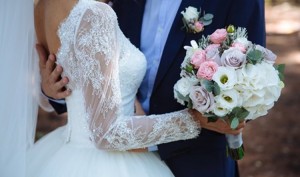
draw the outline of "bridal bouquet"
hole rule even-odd
[[[274,102],[278,100],[282,89],[284,87],[283,78],[284,65],[275,65],[276,55],[271,51],[259,45],[256,45],[247,39],[247,32],[245,28],[237,28],[230,26],[225,29],[218,29],[212,34],[206,37],[203,36],[198,42],[191,40],[191,46],[185,46],[186,51],[186,55],[181,66],[181,79],[177,81],[174,87],[174,95],[176,100],[181,104],[198,111],[208,118],[208,121],[215,121],[219,119],[229,122],[232,129],[235,129],[241,121],[252,120],[267,114],[268,110],[274,106]],[[227,152],[233,159],[237,160],[241,159],[244,155],[242,135],[226,135],[228,145]]]

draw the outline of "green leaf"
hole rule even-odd
[[[279,77],[281,81],[284,81],[284,76],[285,64],[281,64],[277,65],[274,65],[275,69],[278,70],[279,73]]]
[[[219,95],[221,91],[220,87],[219,86],[216,82],[214,82],[213,87],[213,92],[215,96]]]
[[[190,100],[189,99],[189,95],[185,96],[184,96],[179,92],[176,90],[175,91],[177,94],[179,99],[186,101]]]
[[[210,113],[204,113],[203,116],[208,118],[208,123],[211,122],[215,122],[220,118],[215,115],[216,114]]]
[[[214,88],[214,84],[213,81],[205,80],[203,80],[202,84],[203,84],[205,89],[209,92],[212,92]]]
[[[241,121],[245,119],[249,114],[249,111],[247,110],[243,107],[235,107],[231,112],[230,116],[228,116],[232,118],[231,119],[237,118],[237,119]]]
[[[194,69],[192,65],[191,64],[187,64],[189,65],[186,65],[185,70],[189,73],[193,73],[193,69]]]
[[[188,101],[187,106],[187,108],[192,109],[193,108],[193,104],[191,99],[188,99],[187,103]]]
[[[208,123],[212,122],[216,122],[218,119],[218,117],[208,117]]]
[[[239,119],[236,117],[234,118],[232,119],[234,120],[232,120],[230,125],[231,129],[236,129],[239,123]]]
[[[262,61],[263,57],[263,53],[261,51],[254,49],[253,50],[247,53],[247,58],[249,61],[251,63],[255,65],[256,63],[260,63]]]
[[[214,14],[208,14],[210,13],[206,14],[203,16],[203,18],[205,21],[212,20],[214,16],[212,15]]]
[[[212,22],[212,20],[203,20],[205,19],[201,20],[204,26],[207,26],[211,24]]]
[[[239,120],[243,120],[248,116],[250,112],[244,108],[242,106],[241,111],[238,112],[237,116]]]

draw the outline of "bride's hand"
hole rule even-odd
[[[146,115],[146,114],[143,109],[140,103],[136,98],[135,101],[135,115]]]
[[[244,127],[245,127],[246,123],[244,122],[239,123],[238,127],[236,129],[232,130],[229,123],[223,120],[219,119],[215,122],[208,122],[208,120],[207,118],[202,116],[202,114],[197,111],[193,109],[190,109],[189,112],[192,115],[194,119],[200,123],[201,128],[203,128],[211,130],[219,133],[226,134],[231,134],[236,135],[242,132]]]
[[[130,152],[138,152],[139,153],[144,152],[148,152],[148,149],[146,148],[141,148],[137,149],[127,150]]]
[[[100,2],[107,3],[111,0],[98,0]]]

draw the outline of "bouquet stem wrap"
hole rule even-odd
[[[237,134],[239,135],[226,134],[226,138],[228,143],[227,152],[230,157],[235,160],[239,160],[243,158],[244,156],[244,150],[242,137],[242,133]]]

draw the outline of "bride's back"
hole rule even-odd
[[[38,42],[39,43],[43,45],[47,50],[50,53],[56,53],[58,49],[60,46],[60,42],[59,38],[57,34],[57,31],[61,22],[68,16],[71,10],[78,1],[79,0],[38,0],[38,1],[35,6],[34,13],[35,22],[35,26]]]

